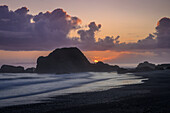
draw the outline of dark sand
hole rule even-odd
[[[47,112],[68,113],[170,113],[170,70],[167,70],[163,71],[157,71],[141,73],[137,73],[136,76],[140,76],[145,78],[149,78],[149,80],[142,84],[132,85],[127,85],[121,88],[115,88],[104,91],[85,93],[73,94],[62,96],[53,97],[51,101],[38,104],[21,105],[8,107],[0,108],[0,113],[32,113]]]

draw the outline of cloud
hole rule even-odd
[[[150,49],[148,50],[161,49],[170,49],[170,18],[165,17],[159,20],[156,28],[154,29],[156,29],[156,33],[150,34],[145,38],[137,41],[138,42],[132,43],[119,43],[119,42],[115,44],[114,42],[115,48],[114,46],[113,50],[120,51],[124,51],[128,50],[132,51],[137,50],[146,50]]]
[[[170,47],[170,19],[165,17],[158,21],[158,24],[156,28],[156,33],[150,34],[145,38],[133,43],[124,43],[126,42],[120,43],[119,38],[120,40],[120,36],[115,37],[115,38],[112,36],[106,36],[106,37],[102,39],[100,37],[96,42],[95,33],[96,32],[100,30],[101,26],[100,24],[98,25],[97,26],[95,22],[92,22],[88,25],[89,29],[87,30],[79,30],[78,33],[80,36],[81,37],[76,39],[78,40],[79,39],[75,45],[79,47],[84,50],[93,50],[91,51],[97,50],[101,51],[106,50],[123,51],[127,51],[146,50],[150,49],[148,50],[161,49],[159,48],[165,49],[169,49]]]
[[[71,16],[66,13],[63,9],[56,9],[50,12],[48,11],[44,13],[40,12],[39,14],[35,15],[28,14],[29,9],[25,7],[20,8],[14,11],[10,11],[7,6],[0,6],[0,50],[9,50],[13,51],[22,50],[50,50],[54,49],[58,47],[72,46],[76,46],[83,50],[92,51],[104,51],[104,50],[123,51],[145,50],[152,49],[161,49],[159,48],[170,49],[170,18],[164,18],[160,19],[156,28],[156,33],[150,34],[144,39],[139,40],[134,43],[119,43],[120,36],[115,37],[111,36],[107,36],[102,38],[95,37],[95,33],[100,31],[101,27],[101,24],[96,24],[95,22],[91,22],[88,26],[88,30],[80,29],[80,24],[82,20],[77,17]],[[71,30],[77,30],[78,37],[67,37]]]
[[[158,43],[157,44],[158,48],[170,48],[170,18],[167,18],[166,17],[162,18],[158,23],[158,26],[156,27],[157,33],[156,32],[157,37],[157,41]]]
[[[113,36],[109,37],[111,36],[106,36],[106,37],[102,39],[103,38],[98,38],[98,40],[96,40],[95,33],[99,31],[101,27],[101,24],[98,24],[98,26],[95,22],[91,22],[88,26],[89,29],[87,30],[79,30],[77,33],[81,36],[74,39],[78,40],[80,41],[76,41],[74,44],[80,48],[84,50],[88,50],[93,51],[98,50],[102,51],[100,50],[104,51],[102,50],[110,50],[114,49],[114,45],[120,42],[118,41],[119,37],[118,35],[115,39]]]
[[[50,12],[42,13],[42,12],[35,16],[28,14],[29,10],[25,7],[20,8],[15,11],[9,11],[8,6],[0,6],[0,49],[3,50],[49,50],[53,49],[57,47],[71,45],[71,41],[68,37],[67,39],[67,35],[72,29],[76,29],[78,28],[81,21],[79,18],[70,16],[62,9],[55,9],[54,11]],[[33,22],[30,21],[32,20]]]
[[[0,30],[13,31],[21,31],[19,32],[26,30],[28,30],[30,26],[29,27],[30,21],[30,20],[32,17],[32,15],[27,14],[29,10],[25,7],[20,8],[13,12],[14,11],[9,11],[8,6],[0,6]]]
[[[115,46],[114,50],[120,51],[133,50],[142,50],[153,49],[157,48],[157,39],[155,39],[155,36],[151,34],[150,34],[144,39],[136,41],[138,42],[130,43],[117,43]]]

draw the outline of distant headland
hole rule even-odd
[[[59,74],[70,73],[89,72],[110,72],[117,71],[117,73],[128,73],[141,72],[148,71],[161,70],[170,69],[170,64],[163,64],[157,65],[150,63],[146,61],[144,63],[140,63],[136,68],[129,69],[123,68],[118,67],[120,66],[114,65],[115,66],[107,64],[106,64],[100,61],[96,63],[90,63],[83,53],[77,48],[75,47],[72,47],[68,48],[60,48],[56,49],[47,56],[46,57],[42,56],[41,56],[37,59],[37,63],[36,68],[31,68],[23,69],[25,68],[21,66],[3,65],[2,65],[0,69],[0,73],[54,73]]]

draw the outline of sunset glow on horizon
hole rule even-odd
[[[108,112],[153,112],[165,112],[170,111],[168,107],[170,104],[169,92],[170,80],[170,0],[0,0],[0,92],[0,111],[9,112],[54,112],[85,112],[89,113]],[[133,99],[133,102],[128,101]]]
[[[99,62],[97,61],[99,60],[94,60],[95,63]]]
[[[169,58],[170,54],[169,40],[170,34],[169,30],[170,16],[170,0],[137,0],[86,0],[39,0],[26,0],[22,1],[14,0],[1,0],[0,5],[0,65],[7,63],[7,64],[16,63],[23,63],[27,62],[35,65],[36,61],[39,56],[46,56],[53,50],[57,48],[68,47],[78,47],[83,52],[90,62],[96,62],[100,61],[113,64],[116,63],[138,63],[142,61],[148,60],[155,63],[164,62],[170,62]]]

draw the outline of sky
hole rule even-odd
[[[53,49],[60,47],[67,47],[74,46],[79,47],[92,63],[94,60],[98,60],[112,64],[135,64],[147,60],[154,63],[166,63],[170,62],[169,58],[170,44],[170,6],[170,0],[0,0],[0,65],[5,64],[3,63],[20,65],[19,64],[35,65],[38,56],[47,56]]]

